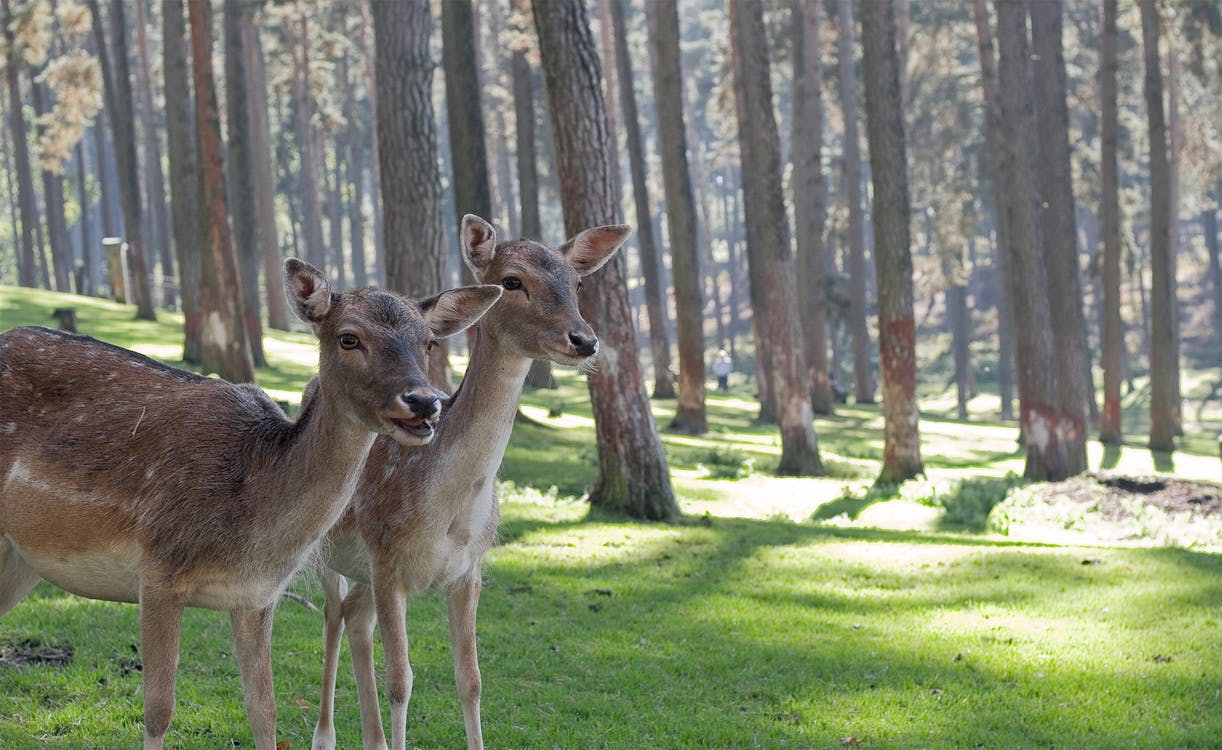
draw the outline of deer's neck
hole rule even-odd
[[[338,410],[333,399],[328,397],[323,387],[318,392],[298,418],[296,438],[270,471],[262,488],[262,498],[276,498],[276,502],[269,502],[258,512],[261,528],[260,536],[268,546],[267,559],[289,559],[309,552],[318,540],[334,523],[351,497],[364,462],[373,443],[374,435]]]
[[[429,447],[434,456],[443,459],[446,466],[453,469],[443,473],[460,478],[491,477],[499,467],[511,434],[520,395],[531,363],[530,359],[509,350],[481,328],[477,332],[468,368],[459,390],[443,416],[438,434]]]

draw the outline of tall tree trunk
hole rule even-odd
[[[657,0],[648,7],[653,11],[648,13],[650,41],[656,60],[653,72],[659,148],[661,155],[675,302],[679,369],[678,406],[670,428],[690,434],[700,434],[708,430],[705,403],[705,351],[703,331],[703,307],[698,242],[698,221],[687,156],[688,146],[684,122],[679,17],[676,0]],[[631,79],[624,79],[624,87],[631,86]]]
[[[1037,133],[1039,143],[1040,209],[1037,220],[1042,227],[1044,261],[1052,315],[1057,324],[1051,327],[1056,358],[1058,390],[1058,440],[1064,450],[1068,475],[1075,475],[1086,471],[1086,404],[1094,396],[1090,381],[1089,346],[1081,300],[1083,296],[1077,250],[1077,232],[1072,182],[1065,66],[1062,48],[1061,3],[1029,0],[1033,50],[1032,57]]]
[[[626,136],[636,218],[636,235],[644,287],[654,379],[653,399],[667,399],[676,397],[674,380],[671,376],[671,359],[666,298],[661,257],[656,241],[639,115],[637,107],[633,68],[629,52],[624,7],[626,0],[603,0],[610,5],[615,45],[615,64],[620,82],[619,95]]]
[[[137,62],[136,78],[140,97],[139,111],[145,152],[145,167],[147,202],[150,214],[150,225],[149,247],[157,250],[161,266],[161,278],[163,282],[163,304],[171,309],[177,306],[177,297],[174,285],[170,282],[174,277],[173,251],[171,242],[165,183],[161,160],[161,153],[153,94],[153,87],[146,31],[147,23],[146,0],[135,0],[134,4],[135,12],[133,33],[136,44]]]
[[[506,107],[499,103],[492,107],[492,127],[486,135],[486,147],[494,157],[495,191],[497,205],[494,214],[504,221],[509,237],[522,236],[513,187],[513,179],[509,156],[509,133],[505,113]],[[504,23],[502,2],[496,2],[487,6],[488,24],[488,48],[492,51],[493,61],[485,68],[491,71],[492,80],[498,88],[506,84],[505,60],[503,27]]]
[[[27,137],[27,130],[23,113],[20,75],[22,64],[20,51],[15,42],[10,5],[10,0],[0,0],[6,53],[5,71],[8,87],[8,110],[10,134],[18,191],[18,202],[21,218],[21,245],[17,254],[18,282],[21,286],[37,287],[36,263],[34,245],[34,231],[39,222]]]
[[[253,8],[247,0],[225,0],[223,8],[224,68],[227,103],[226,112],[228,143],[228,184],[232,221],[232,239],[236,255],[246,339],[250,347],[251,359],[256,367],[265,367],[267,363],[263,348],[259,275],[261,264],[258,212],[254,174],[255,160],[251,118],[251,98],[245,66],[249,56],[245,48],[244,26],[252,25]]]
[[[122,230],[121,212],[116,205],[115,194],[118,189],[112,150],[110,142],[105,136],[106,126],[99,119],[92,128],[96,160],[96,171],[101,201],[101,212],[103,236],[113,237],[119,236]],[[105,117],[105,103],[99,116]]]
[[[201,290],[202,286],[202,258],[205,248],[203,237],[200,192],[198,150],[192,89],[187,59],[186,30],[182,0],[163,0],[162,9],[163,33],[163,64],[166,111],[167,147],[170,175],[172,222],[179,273],[179,282],[184,320],[184,362],[201,365],[203,359],[202,331],[203,327]]]
[[[772,339],[764,348],[767,359],[759,364],[774,388],[783,451],[777,472],[790,475],[818,475],[823,473],[815,433],[802,347],[793,345],[802,340],[797,314],[794,261],[790,248],[788,218],[781,189],[779,139],[775,120],[762,6],[746,0],[731,0],[729,6],[735,93],[746,218],[749,263],[758,282],[758,293],[753,296],[763,304],[753,307],[753,317],[759,322],[768,319],[762,334]]]
[[[224,379],[236,382],[254,381],[255,373],[243,322],[242,295],[226,200],[220,127],[212,65],[211,9],[209,0],[188,0],[196,121],[199,148],[200,180],[203,217],[201,221],[207,243],[201,258],[203,327],[202,338],[202,364],[205,372],[214,372]]]
[[[364,193],[364,151],[358,139],[360,132],[354,121],[350,120],[350,129],[346,137],[348,153],[346,169],[346,179],[350,188],[350,198],[347,205],[352,261],[353,284],[357,287],[363,287],[369,285],[365,238]]]
[[[1181,193],[1180,168],[1183,144],[1183,139],[1180,114],[1180,71],[1179,58],[1174,45],[1169,45],[1167,56],[1167,118],[1169,227],[1169,252],[1171,259],[1171,277],[1173,289],[1177,283],[1176,268],[1178,264]],[[1173,392],[1172,398],[1176,406],[1175,435],[1183,436],[1181,408],[1182,400],[1179,354],[1182,337],[1178,296],[1173,293],[1171,320],[1175,334],[1174,345],[1176,353],[1174,360],[1175,374],[1171,381]]]
[[[533,30],[529,26],[530,9],[528,0],[515,0],[515,40],[511,65],[515,122],[515,151],[518,182],[518,193],[521,225],[520,232],[522,237],[538,239],[542,237],[539,209],[539,183],[536,141],[536,127],[532,69],[528,57]],[[534,388],[556,388],[550,360],[534,360],[526,380],[526,386]]]
[[[923,473],[918,426],[919,414],[916,398],[916,341],[913,308],[912,262],[909,231],[910,203],[907,172],[907,157],[902,110],[895,106],[901,95],[895,24],[891,3],[863,3],[861,20],[867,129],[874,194],[873,206],[874,246],[879,322],[879,346],[885,438],[883,464],[877,483],[881,485],[895,484]]]
[[[72,255],[66,218],[62,175],[43,169],[41,179],[43,190],[47,232],[51,252],[52,274],[55,290],[62,292],[71,292],[71,261]],[[37,82],[31,76],[30,87],[36,116],[40,121],[50,108],[45,85]],[[38,128],[40,136],[46,129],[41,123]]]
[[[988,13],[984,0],[973,0],[973,11],[981,70],[982,89],[984,94],[985,126],[989,170],[992,184],[993,215],[995,223],[996,238],[992,279],[997,288],[998,344],[997,382],[1000,400],[1000,419],[1013,420],[1013,370],[1014,334],[1013,329],[1014,311],[1011,299],[1008,248],[1010,244],[1006,206],[1006,167],[1004,161],[1004,137],[995,57]]]
[[[624,254],[620,254],[588,279],[581,300],[582,313],[598,334],[601,342],[600,368],[588,377],[598,446],[599,477],[590,493],[590,504],[641,518],[673,520],[680,515],[669,474],[667,462],[643,385],[628,300]],[[566,233],[571,236],[589,227],[614,223],[618,217],[618,197],[614,191],[613,166],[606,158],[610,148],[607,114],[600,86],[601,71],[583,0],[534,0],[532,8],[548,95]]]
[[[997,0],[999,61],[998,76],[1005,153],[1004,180],[1008,195],[1005,205],[1008,233],[1009,283],[1015,323],[1016,355],[1021,424],[1026,446],[1025,477],[1037,481],[1058,480],[1070,475],[1064,448],[1060,441],[1057,370],[1048,364],[1057,361],[1052,338],[1052,320],[1037,208],[1039,201],[1035,171],[1038,149],[1026,15],[1026,3],[1009,0]]]
[[[302,230],[306,260],[320,270],[326,270],[326,250],[323,237],[319,174],[319,158],[312,124],[314,105],[311,89],[309,12],[303,8],[299,15],[286,20],[288,44],[293,66],[292,80],[294,112],[294,133],[299,156],[299,189],[302,205]]]
[[[825,268],[827,263],[823,234],[827,211],[827,193],[822,173],[823,118],[820,25],[817,0],[793,0],[792,11],[794,104],[792,146],[794,215],[797,252],[796,257],[804,349],[811,388],[812,409],[817,414],[832,414],[834,407],[828,360],[828,336]]]
[[[1105,444],[1120,445],[1123,441],[1121,395],[1124,363],[1124,325],[1121,314],[1121,219],[1118,183],[1118,154],[1117,53],[1118,36],[1116,0],[1103,0],[1102,48],[1099,79],[1101,115],[1101,169],[1102,199],[1101,212],[1103,243],[1102,286],[1103,310],[1101,335],[1104,401],[1099,424],[1099,440]]]
[[[333,266],[332,275],[341,289],[347,289],[347,267],[344,250],[343,231],[344,202],[343,198],[344,184],[341,164],[342,134],[336,134],[329,150],[323,145],[320,149],[324,174],[323,186],[327,196],[328,243]],[[327,164],[328,151],[331,157],[331,164],[329,170]]]
[[[1149,447],[1157,452],[1174,450],[1174,438],[1179,431],[1180,404],[1176,394],[1179,374],[1175,319],[1176,304],[1175,258],[1172,253],[1171,230],[1170,178],[1159,47],[1159,14],[1154,0],[1140,0],[1145,71],[1144,89],[1147,111],[1150,149],[1149,158],[1150,186],[1150,262],[1152,276],[1150,290],[1151,325],[1150,338],[1150,424]]]
[[[87,295],[95,295],[94,272],[96,263],[95,248],[97,244],[91,221],[91,209],[88,191],[84,141],[79,141],[75,147],[77,198],[80,209],[79,225],[81,241],[81,258],[82,264],[77,293]]]
[[[442,222],[442,195],[438,162],[439,154],[432,102],[432,76],[434,64],[430,54],[431,12],[428,0],[405,0],[398,2],[376,2],[372,4],[376,54],[376,106],[377,149],[381,163],[381,186],[385,224],[385,286],[418,299],[443,290],[447,279]],[[437,346],[430,360],[430,378],[438,387],[449,388],[450,380],[445,347]]]
[[[369,0],[358,0],[360,15],[360,46],[364,63],[363,68],[370,100],[375,116],[370,119],[372,151],[370,162],[371,177],[370,186],[370,196],[373,224],[374,260],[373,278],[385,280],[385,240],[384,211],[381,193],[382,188],[381,169],[379,154],[378,124],[376,114],[378,107],[378,95],[375,70],[376,49],[370,42],[371,16]]]
[[[871,358],[871,345],[867,322],[868,310],[862,189],[863,182],[858,127],[859,113],[853,51],[854,25],[852,0],[839,0],[838,35],[838,68],[844,131],[844,165],[849,219],[848,256],[847,268],[850,287],[849,325],[852,336],[855,400],[859,403],[874,403],[875,386]]]
[[[1222,187],[1218,187],[1211,199],[1207,195],[1207,207],[1202,210],[1200,218],[1208,256],[1208,273],[1212,295],[1212,317],[1216,356],[1216,361],[1222,362],[1222,264],[1220,260],[1217,213],[1217,199],[1222,196]]]
[[[476,63],[476,45],[473,11],[470,0],[451,0],[441,3],[442,66],[444,72],[452,181],[455,199],[454,227],[460,227],[464,214],[474,214],[489,220],[493,219],[486,146],[486,136],[481,103],[479,73]],[[465,283],[473,283],[473,275],[464,262],[461,273]]]
[[[245,59],[246,86],[249,109],[250,144],[254,184],[254,191],[258,228],[257,233],[266,294],[267,323],[270,328],[289,331],[290,317],[284,291],[282,265],[283,260],[278,240],[275,211],[275,177],[268,111],[266,76],[262,46],[257,27],[248,16],[241,29]]]
[[[128,251],[132,298],[137,306],[137,319],[156,320],[143,232],[139,168],[136,148],[132,88],[126,41],[129,32],[124,15],[125,0],[113,0],[110,7],[111,37],[114,47],[108,52],[98,0],[88,0],[94,23],[94,33],[103,77],[105,105],[114,143],[124,228]]]

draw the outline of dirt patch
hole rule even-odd
[[[17,641],[5,640],[0,642],[0,668],[9,667],[20,667],[32,665],[39,666],[61,666],[71,662],[74,654],[74,648],[70,646],[47,645],[29,639]]]
[[[1062,541],[1061,537],[1069,536],[1097,542],[1199,547],[1213,549],[1222,548],[1222,485],[1157,476],[1133,476],[1097,473],[1084,475],[1061,482],[1038,484],[1017,490],[1004,502],[995,508],[989,523],[995,529],[1014,536]]]

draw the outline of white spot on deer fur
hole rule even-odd
[[[4,431],[9,434],[11,434],[15,432],[17,428],[17,423],[10,421],[5,423],[4,427]]]
[[[1028,427],[1027,440],[1032,447],[1041,451],[1045,450],[1048,446],[1052,432],[1052,427],[1046,418],[1038,413],[1033,413]]]

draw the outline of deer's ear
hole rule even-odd
[[[315,324],[322,320],[330,310],[332,302],[330,286],[323,274],[311,265],[296,258],[287,258],[284,264],[286,298],[300,319],[308,323]]]
[[[472,325],[486,313],[500,297],[503,290],[499,285],[476,285],[449,290],[424,300],[419,303],[427,323],[435,336],[445,338],[464,330]]]
[[[465,261],[478,278],[488,266],[496,254],[496,238],[494,228],[485,220],[472,214],[468,214],[463,217],[460,230],[460,243],[462,255]]]
[[[586,276],[596,271],[609,261],[627,238],[633,229],[627,225],[607,225],[584,230],[569,240],[559,248],[581,276]]]

